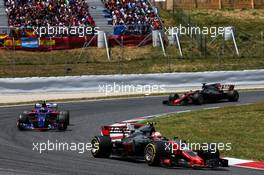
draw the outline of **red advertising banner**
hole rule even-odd
[[[39,48],[22,48],[21,45],[22,42],[20,37],[18,40],[17,38],[3,37],[0,42],[0,48],[4,48],[20,50],[41,51],[62,50],[68,49],[81,48],[85,46],[85,44],[89,43],[88,47],[96,47],[97,45],[97,36],[87,36],[83,37],[60,37],[40,38],[38,39],[39,45],[38,43]],[[145,35],[143,36],[112,36],[108,37],[108,42],[110,47],[119,46],[123,44],[125,46],[136,46],[138,45],[144,41],[142,45],[146,45],[151,43],[152,42],[152,38],[151,37],[147,39]]]

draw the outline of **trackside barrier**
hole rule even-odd
[[[249,88],[257,86],[264,88],[264,69],[259,70],[231,71],[223,71],[201,72],[190,73],[186,72],[178,73],[150,74],[140,74],[118,75],[100,75],[78,76],[54,77],[37,77],[15,78],[0,78],[0,95],[9,93],[14,94],[18,93],[57,92],[83,92],[81,91],[96,93],[107,87],[113,88],[117,85],[127,85],[136,87],[139,85],[143,86],[148,85],[153,85],[162,87],[166,91],[173,91],[181,89],[190,89],[194,88],[201,87],[201,83],[213,83],[217,82],[227,84],[233,84],[239,87],[245,87]]]
[[[144,35],[140,36],[113,36],[109,37],[109,45],[112,47],[116,45],[118,45],[122,46],[122,42],[124,46],[138,46],[139,43],[142,43],[142,41],[144,41],[143,44],[141,44],[141,46],[144,45],[148,45],[152,43],[152,38],[148,38],[147,40],[144,39],[148,36],[147,35]]]
[[[93,47],[97,47],[98,40],[98,36],[89,35],[91,36],[79,37],[61,37],[39,38],[31,38],[32,42],[32,43],[26,43],[28,47],[24,47],[25,43],[21,44],[23,43],[22,42],[21,38],[12,38],[8,37],[1,39],[0,37],[0,48],[4,48],[12,50],[18,50],[39,51],[61,50],[69,49],[80,48],[82,48],[83,47],[85,43],[90,42],[89,46]],[[143,41],[145,42],[141,45],[147,45],[152,43],[152,39],[151,38],[145,41],[146,35],[138,36],[130,36],[126,35],[128,36],[110,36],[108,37],[108,41],[109,47],[120,45],[121,37],[123,37],[123,46],[136,46]],[[33,41],[35,45],[36,39],[38,43],[37,47],[31,47],[33,48],[29,47],[34,45],[33,44]]]

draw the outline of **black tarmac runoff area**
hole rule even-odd
[[[125,120],[134,118],[178,111],[195,110],[220,106],[237,105],[259,102],[264,102],[264,92],[257,91],[255,92],[241,92],[239,102],[225,102],[201,105],[177,106],[166,106],[161,103],[168,98],[166,96],[147,97],[124,99],[105,100],[65,103],[58,104],[61,110],[69,110],[71,117],[71,124],[66,132],[52,131],[47,131],[43,132],[37,131],[19,131],[16,126],[16,119],[21,112],[25,110],[31,110],[33,105],[10,107],[0,107],[0,174],[23,174],[28,175],[47,174],[51,175],[56,174],[72,174],[105,175],[168,175],[172,174],[189,175],[201,175],[205,174],[224,175],[263,175],[264,171],[249,169],[232,167],[215,169],[214,170],[208,169],[196,170],[198,169],[179,168],[149,167],[145,162],[139,162],[123,160],[115,158],[103,159],[96,159],[91,156],[90,152],[85,150],[84,153],[79,153],[81,149],[76,151],[49,151],[47,150],[40,153],[32,144],[65,142],[70,143],[89,143],[94,135],[100,135],[100,127],[103,125],[111,124]]]

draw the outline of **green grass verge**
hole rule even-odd
[[[161,132],[165,136],[172,138],[177,135],[181,139],[186,140],[190,143],[221,143],[232,143],[232,149],[229,151],[223,151],[222,155],[246,159],[264,161],[264,102],[259,104],[255,104],[238,106],[226,107],[216,109],[204,110],[192,112],[176,114],[160,117],[150,120],[151,121],[157,122],[157,130]]]
[[[105,60],[99,61],[93,58],[88,51],[79,61],[77,58],[77,51],[71,50],[73,51],[65,51],[66,54],[62,54],[59,50],[51,53],[35,53],[30,56],[29,53],[21,52],[17,52],[12,57],[6,56],[0,57],[0,77],[16,77],[39,76],[44,76],[87,75],[122,74],[145,73],[154,73],[177,72],[189,72],[206,71],[229,70],[259,69],[264,68],[264,58],[220,58],[222,59],[214,58],[192,58],[178,59],[170,56],[167,58],[160,56],[161,52],[152,52],[156,54],[147,58],[147,54],[143,55],[144,57],[136,57],[129,59],[126,57],[119,61],[116,58],[110,61]],[[24,54],[28,54],[28,58],[21,58],[19,57]],[[139,53],[141,48],[137,49]]]

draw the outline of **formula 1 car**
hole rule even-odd
[[[129,124],[125,123],[125,124],[118,126],[103,126],[101,132],[101,136],[96,136],[91,140],[92,146],[91,152],[94,158],[107,158],[111,156],[117,156],[123,158],[131,158],[137,160],[143,160],[150,166],[182,167],[207,168],[228,167],[228,160],[220,158],[219,151],[214,147],[210,146],[206,147],[209,149],[192,150],[182,141],[178,139],[170,140],[164,137],[162,137],[160,133],[155,131],[154,123],[151,123],[146,125],[140,124]]]
[[[69,123],[70,116],[68,111],[58,111],[58,105],[55,103],[48,103],[44,102],[35,104],[34,109],[31,111],[25,111],[18,116],[17,121],[17,126],[19,130],[50,130],[55,129],[62,130],[66,130]]]
[[[163,104],[175,106],[173,105],[179,105],[196,104],[200,105],[207,102],[215,102],[223,100],[227,100],[233,102],[234,102],[238,101],[239,97],[239,95],[238,91],[234,89],[234,85],[223,85],[219,83],[212,84],[208,84],[204,83],[201,90],[191,91],[184,93],[181,97],[177,94],[172,94],[170,95],[168,100],[164,101],[163,100]]]

